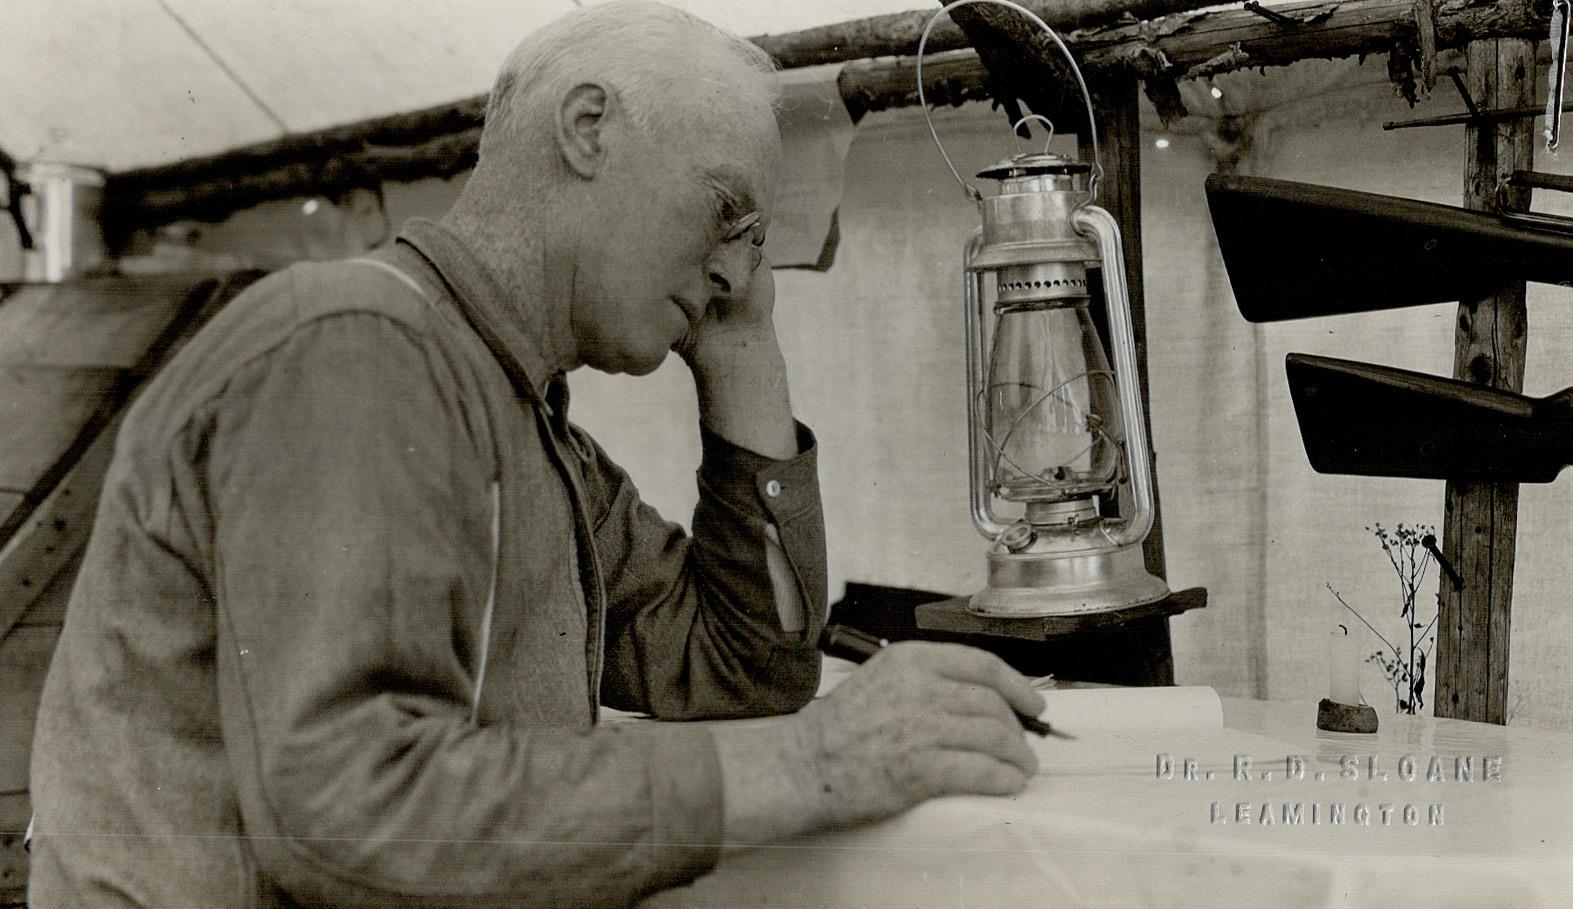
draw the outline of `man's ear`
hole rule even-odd
[[[594,83],[583,83],[575,86],[564,96],[557,113],[557,138],[560,152],[566,165],[582,178],[591,179],[599,172],[606,155],[604,141],[610,95],[604,86]]]

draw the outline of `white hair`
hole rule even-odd
[[[774,60],[756,45],[687,13],[651,0],[615,0],[571,11],[526,36],[507,57],[489,96],[480,147],[483,158],[491,144],[515,134],[530,117],[550,117],[549,110],[571,86],[591,77],[607,82],[636,124],[648,129],[666,128],[694,114],[701,103],[700,94],[735,94],[741,90],[755,93],[773,110],[779,103],[779,88],[772,77],[777,69]],[[751,86],[739,86],[731,75],[703,67],[674,67],[649,49],[664,48],[683,52],[690,60],[706,45],[734,58],[757,77]]]

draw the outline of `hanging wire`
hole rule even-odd
[[[1081,72],[1069,50],[1056,32],[1040,17],[1028,9],[1010,0],[956,0],[943,7],[931,17],[921,34],[917,52],[916,77],[920,106],[923,110],[931,136],[953,176],[972,202],[981,202],[983,194],[963,179],[940,139],[926,101],[922,74],[925,46],[933,28],[942,16],[961,6],[980,3],[986,3],[1012,9],[1029,19],[1047,34],[1063,54],[1081,90],[1085,103],[1093,155],[1092,170],[1088,183],[1089,197],[1084,206],[1096,203],[1103,171],[1096,131],[1096,119],[1089,91]]]

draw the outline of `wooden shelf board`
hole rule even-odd
[[[1000,618],[980,616],[966,611],[967,596],[919,605],[916,609],[918,627],[927,630],[966,634],[982,634],[1033,640],[1047,640],[1079,632],[1112,629],[1136,620],[1176,615],[1192,609],[1205,608],[1207,600],[1206,588],[1190,588],[1172,593],[1163,600],[1117,610],[1075,615],[1028,618]]]

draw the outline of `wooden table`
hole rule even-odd
[[[1036,743],[1044,770],[1017,799],[951,798],[926,803],[894,819],[854,830],[817,834],[767,847],[728,851],[712,875],[649,901],[654,906],[766,906],[959,907],[999,906],[1552,907],[1573,905],[1573,735],[1433,718],[1383,717],[1380,733],[1369,736],[1320,732],[1314,728],[1315,704],[1224,698],[1222,728],[1125,734]],[[1303,765],[1304,779],[1283,779],[1287,759]],[[1234,779],[1235,756],[1250,759],[1246,780]],[[1159,754],[1172,758],[1173,780],[1159,775]],[[1455,758],[1468,758],[1469,782],[1457,780]],[[1184,759],[1196,761],[1196,780],[1184,780]]]

